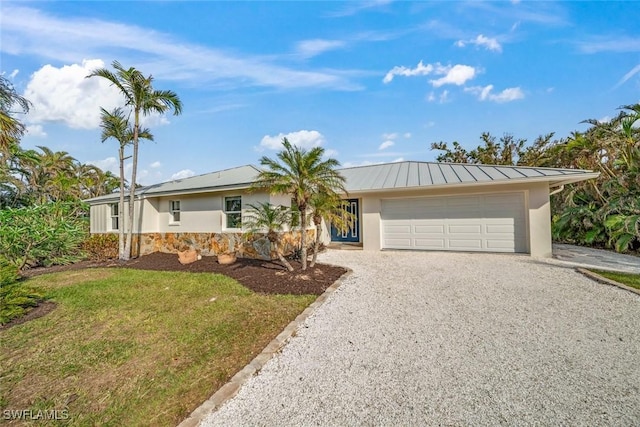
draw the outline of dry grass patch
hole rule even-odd
[[[44,289],[58,307],[46,316],[0,332],[0,364],[2,368],[0,379],[0,409],[67,410],[70,418],[64,425],[176,425],[256,355],[292,320],[317,297],[313,296],[270,295],[256,294],[226,276],[203,273],[156,272],[122,269],[96,269],[49,274],[29,279],[28,284]]]

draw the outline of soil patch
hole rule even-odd
[[[13,319],[4,325],[0,325],[0,330],[4,330],[9,328],[26,322],[32,320],[42,317],[54,310],[57,306],[56,302],[48,301],[40,301],[37,306],[31,309],[21,316]]]
[[[99,262],[93,261],[84,261],[69,265],[30,269],[21,273],[25,277],[31,277],[42,274],[63,271],[101,267],[124,268],[131,268],[143,270],[167,271],[205,272],[222,274],[231,277],[255,292],[271,294],[293,294],[298,295],[307,294],[320,295],[341,276],[347,271],[345,268],[317,263],[314,268],[309,268],[305,271],[300,271],[300,262],[290,261],[294,268],[294,272],[288,272],[277,260],[273,261],[239,258],[234,264],[228,265],[218,264],[216,257],[204,257],[200,260],[190,264],[184,265],[180,264],[177,254],[155,253],[144,256],[124,262],[118,261]]]

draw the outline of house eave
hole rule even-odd
[[[586,180],[597,178],[601,174],[598,172],[590,172],[571,175],[548,176],[538,177],[531,177],[503,180],[448,183],[433,185],[412,186],[408,187],[378,188],[352,190],[348,190],[349,195],[386,192],[390,193],[414,191],[429,190],[434,190],[460,188],[472,188],[482,186],[488,186],[495,187],[502,186],[506,187],[511,186],[547,182],[550,188],[553,188]]]

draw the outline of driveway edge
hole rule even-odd
[[[278,335],[247,365],[237,373],[224,385],[219,389],[207,400],[197,408],[184,420],[177,427],[197,427],[205,417],[210,413],[216,410],[229,400],[234,397],[249,378],[258,373],[271,358],[286,345],[286,344],[308,317],[320,307],[332,293],[340,287],[345,279],[354,272],[350,269],[342,266],[340,267],[348,270],[330,286],[322,294],[291,322],[286,326],[282,332]]]
[[[576,271],[598,282],[609,285],[618,287],[620,288],[634,293],[640,295],[640,290],[633,288],[613,280],[602,276],[598,274],[583,268],[577,268]]]

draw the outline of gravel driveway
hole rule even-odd
[[[321,261],[347,266],[355,270],[342,286],[310,317],[289,344],[240,390],[237,396],[203,421],[203,426],[256,425],[272,426],[419,425],[640,425],[640,296],[617,288],[595,283],[570,269],[539,262],[527,256],[484,254],[343,251],[333,250],[323,255]]]

